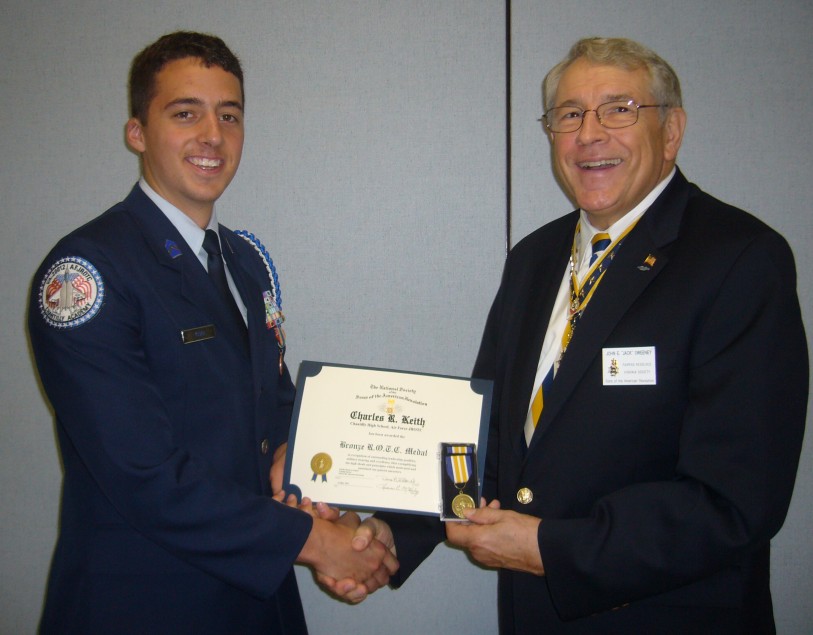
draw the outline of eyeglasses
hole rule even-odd
[[[572,106],[567,106],[551,108],[539,120],[548,131],[556,133],[564,133],[575,132],[582,126],[586,112],[595,112],[599,123],[604,127],[610,129],[617,129],[632,126],[637,122],[639,109],[646,108],[666,108],[666,105],[640,105],[631,100],[605,102],[594,109],[586,110]]]

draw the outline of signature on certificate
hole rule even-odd
[[[402,477],[387,477],[382,478],[383,484],[381,487],[382,490],[403,492],[416,497],[420,491],[417,483],[414,478]]]

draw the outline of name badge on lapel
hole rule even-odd
[[[215,336],[215,328],[213,324],[206,325],[182,330],[181,334],[182,343],[187,344],[213,339]]]
[[[656,353],[654,345],[647,347],[609,348],[602,349],[602,367],[603,385],[607,386],[618,385],[656,385],[657,381],[656,372]]]

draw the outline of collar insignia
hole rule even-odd
[[[164,246],[167,252],[172,259],[174,259],[182,255],[181,251],[177,244],[173,241],[168,238],[165,242]]]

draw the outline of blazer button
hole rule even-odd
[[[533,499],[533,492],[528,488],[524,487],[519,489],[517,493],[517,501],[524,505],[529,504]]]
[[[268,454],[270,445],[268,439],[263,439],[260,445],[261,453],[264,455]]]

